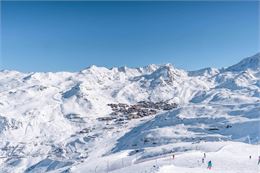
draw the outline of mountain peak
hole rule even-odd
[[[174,68],[172,64],[166,64],[159,66],[155,71],[148,75],[147,74],[147,79],[161,80],[162,79],[169,81],[171,81],[177,77],[182,76],[184,75],[183,71],[179,70],[175,68]]]
[[[238,63],[234,65],[227,68],[226,70],[229,71],[244,71],[248,69],[255,70],[256,70],[260,69],[260,53],[255,54],[254,56],[248,57],[242,60]]]
[[[199,70],[194,71],[190,71],[188,72],[189,76],[207,76],[205,77],[213,76],[219,73],[219,70],[215,68],[207,67],[208,68],[204,68]]]

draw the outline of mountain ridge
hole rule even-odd
[[[251,147],[260,143],[260,136],[257,130],[257,126],[260,122],[260,71],[258,62],[259,53],[251,58],[244,59],[238,63],[223,70],[208,68],[190,72],[179,69],[170,64],[162,65],[150,65],[138,68],[109,68],[95,66],[76,72],[39,72],[23,73],[16,71],[0,71],[0,153],[2,158],[0,162],[0,172],[41,172],[51,171],[56,172],[81,172],[88,171],[107,172],[106,159],[111,160],[112,165],[109,171],[120,171],[123,159],[124,165],[132,166],[130,163],[138,163],[145,159],[173,152],[185,154],[186,151],[194,152],[194,148],[202,147],[200,151],[204,152],[204,143],[214,143],[214,149],[207,149],[212,152],[216,152],[219,145],[223,147],[237,142],[243,146],[245,142]]]

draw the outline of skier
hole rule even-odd
[[[212,163],[211,159],[208,163],[208,167],[207,167],[210,171],[212,167]]]
[[[174,161],[175,156],[174,153],[172,156],[172,157]]]
[[[250,154],[249,159],[251,159],[252,158]]]
[[[258,166],[260,163],[260,155],[258,158]]]
[[[204,158],[206,158],[206,153],[204,153]]]
[[[203,157],[202,160],[203,165],[205,160]]]

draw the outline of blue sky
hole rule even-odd
[[[93,64],[106,67],[121,66],[137,67],[153,63],[157,64],[172,63],[176,67],[188,70],[194,70],[210,66],[217,67],[224,67],[236,63],[243,58],[259,52],[259,2],[90,2],[84,1],[68,2],[43,2],[29,1],[27,2],[2,2],[1,17],[2,21],[1,30],[1,69],[25,71],[78,71]]]

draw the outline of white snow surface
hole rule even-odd
[[[190,72],[178,69],[171,64],[159,65],[151,65],[139,68],[133,68],[123,67],[110,69],[103,67],[92,66],[79,72],[73,72],[24,73],[6,70],[0,71],[0,172],[7,173],[34,173],[49,172],[53,173],[70,172],[81,173],[102,172],[121,173],[168,173],[172,172],[185,173],[201,173],[205,172],[228,173],[255,173],[260,172],[260,167],[257,163],[260,152],[260,53],[250,57],[246,58],[237,64],[223,69],[207,68]],[[112,110],[107,104],[116,103],[135,104],[140,101],[178,103],[178,108],[166,111],[161,111],[156,114],[138,119],[133,119],[119,123],[115,121],[98,121],[99,117],[109,117]],[[210,159],[213,164],[212,170],[207,170],[207,163]],[[204,152],[206,154],[205,163],[201,163]],[[171,159],[174,153],[175,159]]]

